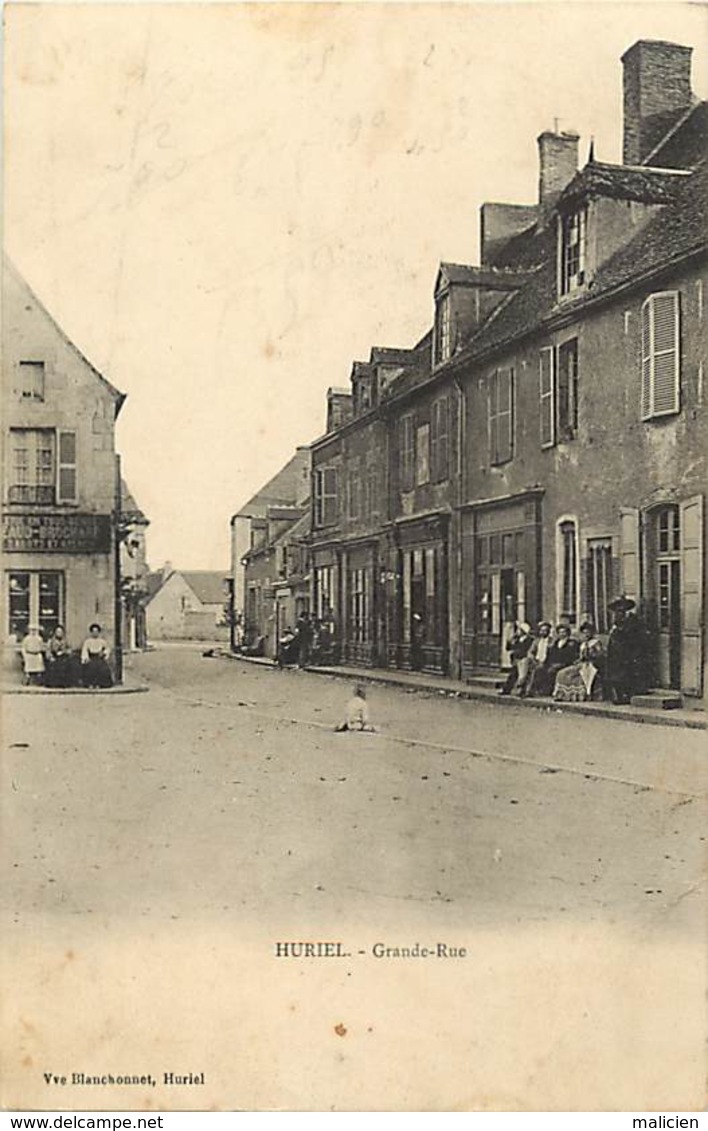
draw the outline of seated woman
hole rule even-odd
[[[539,660],[539,649],[537,649],[534,658],[537,663],[532,674],[529,694],[540,697],[550,697],[553,691],[557,674],[562,669],[577,661],[579,648],[578,642],[572,639],[569,625],[561,622],[556,628],[555,638],[548,638],[548,644],[544,660]]]
[[[101,626],[95,622],[89,629],[89,635],[85,640],[81,648],[82,681],[84,686],[92,688],[107,688],[112,686],[113,681],[111,672],[108,662],[110,655],[110,649],[108,644],[101,634]]]
[[[77,682],[74,662],[63,625],[58,625],[48,642],[46,652],[46,669],[45,682],[46,686],[57,688],[65,688],[73,686]]]
[[[278,650],[276,660],[277,666],[282,667],[296,664],[298,659],[298,651],[297,638],[289,625],[278,641]]]
[[[581,702],[602,699],[602,670],[604,655],[603,645],[596,635],[595,627],[589,620],[580,625],[581,639],[578,658],[572,665],[562,668],[557,674],[553,694],[553,700],[561,702]]]

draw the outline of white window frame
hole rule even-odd
[[[438,365],[448,360],[452,352],[452,319],[451,296],[450,291],[448,290],[439,295],[436,306],[435,333],[435,360]]]
[[[564,600],[564,556],[563,525],[572,524],[574,531],[575,586],[575,606],[573,613],[575,622],[574,627],[579,627],[581,586],[580,537],[579,525],[577,516],[573,514],[562,514],[556,522],[556,621],[567,615],[563,608]]]
[[[78,442],[76,430],[62,430],[57,430],[56,449],[56,497],[58,503],[73,504],[78,503]],[[66,437],[72,437],[74,446],[74,457],[72,461],[62,459],[62,440]],[[73,470],[74,492],[62,491],[61,484],[62,479],[61,473],[68,470]]]
[[[680,413],[680,305],[679,292],[675,290],[656,292],[648,296],[641,306],[641,365],[640,388],[640,417],[644,421]],[[656,392],[656,362],[658,357],[664,357],[674,355],[674,395],[671,407],[656,410],[655,406]],[[673,332],[673,343],[670,349],[655,350],[655,312],[658,299],[672,298],[674,319]]]
[[[540,411],[539,430],[542,449],[554,447],[556,440],[556,398],[555,394],[556,382],[556,352],[553,346],[541,348],[539,356],[539,405]],[[550,425],[550,438],[544,441],[544,412],[547,412]],[[544,389],[544,360],[548,361],[548,372],[549,378],[548,387]]]

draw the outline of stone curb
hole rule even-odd
[[[556,714],[574,714],[642,724],[703,730],[708,729],[708,720],[696,710],[696,718],[691,718],[686,711],[672,710],[649,710],[630,707],[588,703],[554,703],[550,701],[499,696],[497,692],[491,692],[455,681],[435,681],[415,682],[387,673],[380,673],[372,668],[306,667],[309,673],[379,684],[416,692],[439,693],[462,699],[492,703],[503,708],[521,708]],[[224,652],[224,658],[276,668],[272,661],[259,657],[250,657]]]
[[[109,688],[101,689],[83,688],[79,687],[71,688],[52,688],[37,686],[0,686],[0,695],[12,694],[17,695],[87,695],[92,696],[137,694],[148,692],[151,688],[146,684],[137,685],[131,684],[127,685],[123,684]]]

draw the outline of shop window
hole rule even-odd
[[[20,361],[19,365],[21,398],[39,401],[44,401],[45,395],[45,364],[41,361]]]
[[[53,504],[55,500],[56,467],[55,460],[55,435],[54,430],[10,429],[11,464],[8,497],[9,503],[46,504]]]
[[[350,638],[353,643],[366,643],[369,638],[369,576],[366,569],[352,569],[349,574],[350,626]]]
[[[488,393],[488,421],[489,427],[490,461],[493,466],[507,462],[513,457],[514,445],[514,369],[501,369],[491,375]]]
[[[609,618],[608,605],[612,595],[612,546],[610,538],[587,540],[587,596],[588,614],[595,624],[599,632],[607,632],[609,628]]]
[[[641,419],[645,420],[680,412],[680,362],[679,297],[678,292],[664,292],[649,296],[642,306],[642,332]]]
[[[8,583],[9,600],[8,604],[9,620],[9,635],[19,642],[23,638],[31,624],[38,624],[45,638],[49,637],[63,620],[62,608],[63,598],[63,574],[56,571],[45,572],[14,572],[9,574]]]

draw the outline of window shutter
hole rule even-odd
[[[511,459],[513,452],[513,369],[499,371],[498,378],[498,437],[499,463]]]
[[[497,422],[496,404],[497,402],[497,374],[493,373],[489,379],[488,386],[488,428],[489,458],[492,465],[498,463]]]
[[[702,687],[702,592],[703,496],[696,496],[680,503],[681,523],[681,598],[682,606],[681,675],[681,688],[686,693],[700,695]]]
[[[545,448],[553,445],[555,441],[554,398],[554,385],[555,381],[554,364],[554,348],[546,347],[540,350],[539,371],[540,434],[541,446]]]
[[[677,413],[680,407],[679,378],[679,297],[677,292],[664,292],[649,296],[642,308],[642,372],[641,415],[644,420],[657,416]]]
[[[641,591],[640,577],[639,512],[637,508],[620,508],[621,548],[620,552],[621,560],[621,582],[623,593],[638,602]]]
[[[59,502],[73,503],[77,501],[77,456],[76,433],[72,431],[59,431],[58,436],[57,486],[57,496]]]

